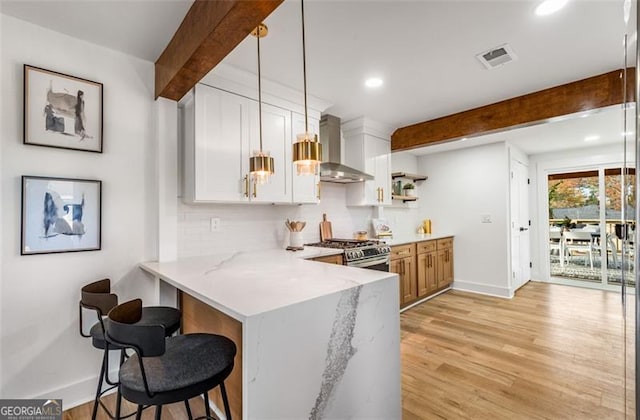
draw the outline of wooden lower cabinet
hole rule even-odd
[[[428,295],[433,291],[435,291],[438,287],[436,267],[436,263],[437,259],[436,252],[430,252],[426,253],[420,254],[417,257],[417,271],[418,297],[423,297]]]
[[[437,280],[438,288],[449,286],[453,281],[453,238],[445,238],[437,241]]]
[[[391,248],[390,272],[399,274],[400,302],[400,307],[404,306],[411,302],[416,300],[417,296],[416,267],[416,244],[408,244],[407,245],[395,246]]]
[[[453,281],[453,238],[425,241],[406,245],[392,247],[391,254],[390,271],[400,275],[400,306],[404,307],[418,300],[445,289],[450,286]]]
[[[399,274],[400,280],[399,279],[400,287],[400,305],[402,306],[417,299],[417,284],[415,280],[415,258],[413,255],[412,257],[408,257],[391,260],[390,265],[390,271]]]
[[[322,257],[318,257],[311,259],[314,261],[322,262],[332,264],[343,265],[343,258],[342,254],[338,254],[336,255],[326,256]]]

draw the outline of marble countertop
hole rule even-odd
[[[394,237],[390,239],[384,239],[385,243],[391,246],[401,245],[416,242],[440,239],[455,236],[451,234],[419,234],[415,234],[403,235],[394,235]]]
[[[139,265],[142,269],[211,306],[242,322],[250,317],[291,305],[352,288],[361,285],[396,277],[393,273],[358,268],[305,260],[309,258],[340,254],[341,250],[311,247],[305,247],[305,251],[293,252],[278,249],[274,250],[228,253],[209,256],[188,258],[170,262],[144,262]]]

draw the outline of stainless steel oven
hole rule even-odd
[[[377,241],[369,240],[335,239],[335,238],[318,243],[308,244],[310,246],[326,247],[340,249],[344,249],[344,265],[381,271],[390,272],[390,247]]]
[[[371,269],[381,271],[390,272],[390,255],[388,254],[385,256],[381,256],[373,258],[365,259],[350,261],[346,261],[345,265],[354,267]]]

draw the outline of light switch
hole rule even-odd
[[[481,223],[492,223],[491,215],[489,214],[485,214],[481,215]]]

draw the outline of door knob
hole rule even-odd
[[[527,229],[529,228],[521,227],[519,229],[520,232],[525,231],[529,230]]]

